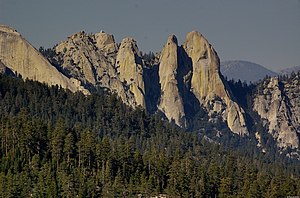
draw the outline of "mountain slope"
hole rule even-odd
[[[258,64],[246,61],[237,60],[235,61],[227,61],[221,62],[221,73],[229,80],[233,79],[236,81],[241,80],[242,82],[246,81],[248,83],[253,82],[253,83],[258,81],[262,79],[266,76],[277,76],[278,74]]]

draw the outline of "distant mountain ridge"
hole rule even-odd
[[[289,75],[293,72],[298,72],[300,69],[300,65],[292,67],[288,68],[282,69],[278,72],[282,75]]]
[[[275,76],[279,75],[277,73],[270,70],[261,65],[252,62],[240,60],[235,60],[233,61],[227,61],[221,62],[221,73],[229,80],[233,79],[236,81],[241,80],[242,82],[245,81],[248,83],[253,82],[253,83],[258,81],[262,79],[266,76]]]

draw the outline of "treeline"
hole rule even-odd
[[[0,139],[1,143],[0,152],[0,197],[130,197],[135,197],[139,194],[146,196],[164,193],[172,197],[283,197],[300,195],[299,163],[294,161],[286,164],[261,157],[246,156],[236,150],[224,150],[218,143],[210,143],[198,133],[190,133],[164,121],[158,116],[151,116],[140,109],[133,110],[125,105],[114,95],[101,91],[88,97],[80,93],[71,93],[56,86],[48,87],[40,83],[27,80],[0,75]]]

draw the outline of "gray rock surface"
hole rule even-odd
[[[254,109],[261,117],[264,121],[264,125],[267,127],[268,131],[274,138],[277,142],[278,147],[283,148],[291,147],[292,148],[299,148],[300,120],[300,78],[298,75],[288,81],[280,81],[276,76],[270,79],[263,82],[263,84],[259,87],[254,99]]]
[[[139,52],[135,40],[128,38],[123,40],[119,50],[112,35],[102,32],[94,34],[86,34],[85,32],[81,31],[67,38],[67,40],[63,41],[55,47],[55,50],[58,55],[57,60],[58,62],[62,62],[61,66],[63,70],[67,72],[67,74],[77,79],[86,84],[89,84],[95,87],[100,86],[106,88],[115,93],[123,100],[123,102],[133,107],[140,106],[145,107],[144,89],[143,80],[143,66],[142,61],[138,53]]]

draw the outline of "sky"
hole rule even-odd
[[[25,38],[38,49],[41,45],[47,48],[51,47],[75,33],[82,30],[88,33],[95,33],[102,30],[113,35],[118,43],[125,37],[133,37],[138,43],[139,49],[144,52],[157,52],[161,50],[169,34],[176,34],[180,45],[184,42],[186,34],[192,30],[196,30],[202,33],[214,47],[222,61],[231,60],[246,60],[260,64],[274,71],[284,68],[300,65],[300,0],[0,0],[0,24],[8,25],[16,29]]]

